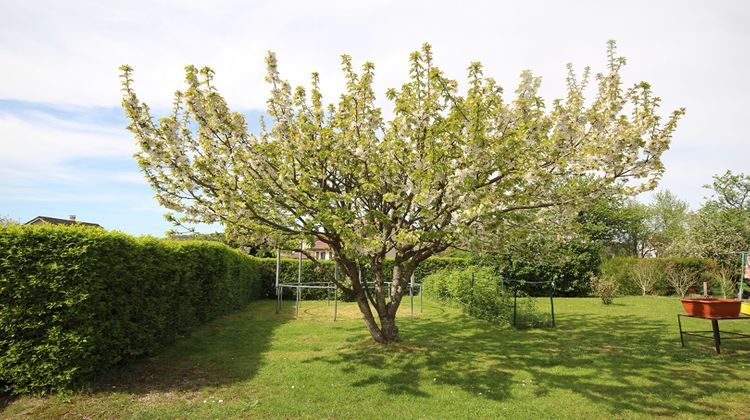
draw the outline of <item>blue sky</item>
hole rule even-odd
[[[120,230],[133,234],[147,234],[160,236],[171,227],[162,217],[166,210],[155,202],[151,188],[146,184],[132,155],[135,150],[134,143],[126,129],[128,123],[120,107],[93,107],[63,106],[16,100],[0,100],[0,126],[12,142],[10,146],[15,149],[0,158],[0,213],[23,222],[40,215],[64,218],[75,215],[77,220],[95,222],[107,228]],[[256,121],[260,114],[254,111],[245,112],[249,122]],[[220,227],[203,226],[200,230],[207,231],[220,230]],[[257,124],[250,123],[251,129],[257,131]]]
[[[667,171],[660,187],[670,189],[697,208],[706,193],[700,186],[711,182],[711,176],[729,169],[750,173],[745,123],[750,120],[750,78],[745,77],[750,64],[750,1],[593,1],[559,2],[550,0],[491,2],[417,2],[381,0],[368,2],[253,2],[133,1],[120,4],[90,1],[8,1],[0,5],[0,213],[22,221],[41,215],[63,217],[74,214],[80,219],[130,233],[160,235],[170,228],[131,156],[136,150],[120,108],[118,65],[126,63],[134,66],[138,94],[159,113],[169,107],[173,90],[181,88],[185,64],[210,65],[216,70],[218,86],[234,109],[241,110],[254,122],[264,107],[267,89],[263,81],[265,51],[277,51],[282,73],[295,84],[307,83],[310,71],[320,71],[327,100],[334,100],[344,81],[339,70],[339,54],[349,52],[357,63],[370,59],[376,63],[376,89],[381,98],[387,87],[398,85],[408,70],[408,53],[427,41],[432,42],[437,63],[451,76],[461,80],[468,62],[479,59],[510,94],[522,69],[529,68],[543,77],[542,93],[550,100],[563,94],[566,62],[602,69],[606,40],[617,39],[621,53],[629,59],[624,75],[628,84],[646,79],[663,99],[664,114],[681,105],[688,110],[665,157]]]
[[[0,100],[0,123],[6,133],[10,132],[14,141],[12,152],[2,157],[0,193],[1,212],[23,222],[37,215],[43,215],[66,218],[75,214],[79,220],[96,222],[106,227],[139,234],[146,233],[157,234],[166,230],[160,216],[163,212],[152,198],[153,194],[138,172],[138,167],[131,156],[134,150],[130,139],[124,130],[127,124],[119,107],[71,107],[16,100]]]

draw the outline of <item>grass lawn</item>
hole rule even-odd
[[[385,348],[372,344],[353,304],[339,304],[339,320],[334,323],[325,302],[304,302],[299,320],[293,319],[293,303],[286,303],[284,315],[274,316],[274,301],[255,302],[240,313],[213,322],[155,356],[108,373],[90,391],[42,398],[29,396],[0,401],[0,417],[84,417],[95,418],[236,417],[393,418],[544,417],[579,418],[675,416],[680,417],[750,417],[750,340],[730,340],[723,344],[722,355],[715,356],[711,341],[686,336],[686,348],[680,348],[676,318],[682,307],[677,298],[618,298],[613,305],[605,306],[595,299],[579,298],[556,299],[557,328],[520,330],[496,327],[463,315],[460,311],[425,300],[424,314],[410,318],[406,304],[400,324],[403,343]],[[750,321],[730,321],[720,324],[724,330],[750,333]],[[686,319],[684,329],[710,330],[709,321]],[[539,309],[548,309],[543,299]]]

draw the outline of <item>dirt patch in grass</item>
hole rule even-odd
[[[219,383],[219,373],[196,365],[187,365],[180,363],[172,363],[168,361],[157,359],[152,359],[118,369],[105,376],[96,389],[102,391],[122,391],[136,394],[147,395],[155,391],[159,392],[176,391],[186,391],[199,389]]]

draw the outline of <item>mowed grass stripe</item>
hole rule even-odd
[[[353,303],[339,303],[338,321],[332,322],[333,305],[323,301],[303,302],[299,318],[295,319],[293,302],[285,302],[282,315],[274,315],[274,301],[253,302],[243,311],[215,321],[150,358],[111,371],[87,390],[68,395],[41,398],[28,396],[5,401],[1,417],[181,418],[384,418],[543,417],[547,418],[600,417],[747,417],[750,413],[750,340],[727,340],[720,355],[715,355],[711,341],[686,336],[686,349],[680,346],[675,316],[682,308],[677,298],[649,297],[627,297],[607,306],[592,298],[556,298],[557,328],[518,330],[470,318],[458,310],[426,299],[424,312],[409,316],[408,301],[399,314],[403,343],[385,347],[372,343]],[[750,333],[750,321],[722,322],[723,330]],[[684,329],[710,330],[708,321],[688,319],[684,321]],[[538,299],[538,310],[548,311],[548,299]]]

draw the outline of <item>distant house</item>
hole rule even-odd
[[[317,239],[314,244],[311,248],[305,248],[305,251],[313,256],[319,260],[328,260],[333,259],[333,252],[327,244]],[[296,252],[292,252],[290,256],[292,258],[298,258],[300,253]],[[302,253],[302,259],[307,259],[306,255]]]
[[[305,248],[305,251],[314,257],[318,260],[332,260],[334,256],[333,250],[325,243],[319,240],[316,240],[313,246],[309,248]],[[299,258],[299,252],[294,252],[284,257],[293,258]],[[391,258],[395,257],[395,251],[391,249],[386,255],[386,257]],[[302,259],[307,259],[306,255],[302,253]]]
[[[23,224],[26,225],[40,225],[44,224],[65,225],[81,225],[86,226],[103,227],[98,224],[94,223],[77,221],[75,215],[71,215],[68,219],[64,219],[56,218],[45,216],[38,216]]]

